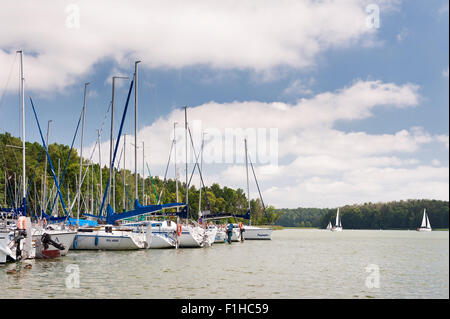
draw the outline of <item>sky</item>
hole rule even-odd
[[[153,175],[164,177],[173,138],[174,122],[178,122],[175,133],[178,176],[185,181],[184,105],[188,107],[187,115],[195,150],[198,155],[204,131],[203,172],[205,183],[246,189],[246,178],[244,137],[248,139],[248,149],[265,203],[280,208],[311,207],[336,207],[348,204],[414,199],[449,200],[449,2],[444,0],[369,0],[313,1],[309,0],[187,1],[32,1],[0,2],[0,130],[21,137],[21,114],[19,94],[19,56],[15,51],[23,50],[26,105],[26,141],[41,142],[28,98],[33,98],[44,135],[50,119],[49,143],[71,144],[82,108],[85,83],[89,82],[87,93],[83,156],[98,163],[97,130],[101,130],[101,158],[103,166],[109,159],[110,106],[113,76],[129,77],[115,81],[114,136],[117,135],[136,61],[140,59],[138,77],[138,172],[142,173],[142,140],[145,159]],[[126,153],[121,138],[117,156],[126,154],[125,167],[134,171],[134,90],[125,119]],[[259,196],[250,168],[250,194],[253,199]],[[172,152],[167,178],[174,178],[174,152]],[[189,175],[195,161],[190,148]],[[80,151],[81,132],[74,143]],[[199,179],[196,173],[192,182],[199,187]]]

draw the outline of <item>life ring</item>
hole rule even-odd
[[[181,236],[182,232],[182,226],[183,225],[179,224],[177,226],[177,235],[180,236]]]
[[[239,224],[239,229],[243,229],[243,225],[241,221]]]

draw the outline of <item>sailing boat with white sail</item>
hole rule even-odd
[[[326,230],[331,230],[332,228],[332,226],[331,221],[330,221],[327,226]]]
[[[337,210],[336,221],[335,226],[331,228],[331,231],[335,231],[339,232],[343,230],[341,220],[339,217],[339,207]]]
[[[426,212],[426,209],[424,209],[424,211],[421,225],[417,230],[417,231],[426,232],[432,231],[431,224],[430,224],[428,216]]]

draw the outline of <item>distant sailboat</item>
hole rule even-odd
[[[333,231],[341,231],[343,230],[341,221],[339,217],[339,207],[337,210],[336,221],[335,226],[330,229]]]
[[[426,213],[426,209],[424,209],[424,211],[421,226],[416,230],[419,231],[431,231],[432,229],[429,221],[428,216]]]
[[[329,230],[333,229],[332,228],[332,226],[331,222],[329,222],[326,229]]]

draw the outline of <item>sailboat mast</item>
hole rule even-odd
[[[185,160],[186,180],[186,191],[185,200],[187,211],[186,222],[186,226],[188,222],[189,213],[188,200],[188,157],[187,138],[187,130],[188,125],[187,118],[187,106],[184,107],[185,111]]]
[[[86,105],[86,100],[87,86],[89,85],[89,81],[88,83],[85,83],[84,94],[83,102],[82,121],[81,143],[80,148],[80,163],[79,176],[80,186],[79,184],[80,195],[78,198],[78,204],[77,223],[77,227],[79,227],[79,221],[80,209],[81,197],[82,177],[83,157],[83,150],[84,130],[85,121]]]
[[[110,156],[109,163],[110,171],[111,171],[112,160],[113,152],[113,137],[114,117],[114,89],[115,77],[113,77],[112,80],[112,90],[111,111],[111,115],[110,136]],[[108,204],[112,203],[111,202],[112,175],[110,172],[109,176],[109,184],[110,186],[108,192]]]
[[[202,139],[201,152],[200,157],[201,155],[200,162],[200,174],[201,174],[202,170],[203,157],[204,139],[205,132],[203,132],[202,135]],[[201,175],[200,176],[200,184],[199,191],[200,189],[199,200],[199,217],[201,217],[201,207],[202,189],[202,180]]]
[[[59,216],[59,201],[58,203],[59,198],[57,196],[56,200],[56,204],[55,215],[58,216]],[[59,182],[60,180],[60,158],[58,158],[58,167],[57,178]]]
[[[135,128],[134,132],[135,160],[135,199],[138,199],[138,184],[137,163],[137,138],[138,118],[138,64],[142,61],[136,61],[135,64]]]
[[[26,154],[25,145],[25,118],[24,97],[24,86],[23,65],[23,51],[16,51],[21,54],[20,55],[20,93],[21,97],[22,117],[22,160],[23,158],[22,169],[23,173],[22,174],[23,197],[23,201],[25,204],[26,188],[26,180],[25,182],[26,177],[25,154]],[[26,212],[26,211],[22,212],[25,216]]]
[[[100,135],[100,130],[97,129],[98,137],[99,155],[99,172],[100,190],[100,194],[103,194],[102,181],[102,169],[101,158]],[[99,212],[100,217],[102,214],[102,212]]]
[[[126,175],[126,135],[128,134],[124,134],[124,149],[123,153],[124,157],[123,158],[124,162],[123,169],[123,209],[126,210],[126,181],[125,183]]]
[[[143,172],[142,179],[142,204],[145,205],[144,201],[145,193],[145,188],[144,190],[145,184],[145,160],[144,145],[144,141],[142,141],[142,151],[143,149],[142,156],[142,168]]]
[[[176,155],[177,151],[176,150],[176,128],[177,122],[174,122],[174,138],[173,142],[174,146],[174,157],[175,175],[176,193],[176,202],[179,203],[178,184],[177,164]],[[179,212],[179,208],[178,205],[176,209],[178,213]]]
[[[249,212],[251,209],[250,202],[249,185],[248,165],[247,145],[247,141],[248,140],[244,139],[245,149],[245,158],[246,170],[247,188],[248,207]],[[251,212],[250,214],[249,225],[251,225]]]
[[[113,170],[112,167],[113,149],[114,137],[113,139],[114,125],[114,101],[115,93],[114,95],[115,89],[115,80],[119,78],[122,79],[127,79],[127,77],[116,76],[112,76],[112,90],[111,111],[111,120],[110,141],[110,162],[109,160],[110,168],[109,181],[109,185],[113,185],[112,184],[112,174]],[[110,186],[108,190],[108,204],[111,204],[111,186]],[[114,188],[114,193],[115,191],[115,186]]]
[[[46,181],[47,177],[47,157],[45,157],[45,161],[44,176],[44,188],[43,192],[42,209],[45,211],[47,207],[46,203],[47,203],[46,189],[47,183]],[[48,125],[46,137],[46,142],[48,146],[49,132],[49,127],[52,120],[48,120]],[[41,213],[41,219],[42,217],[42,211]]]

